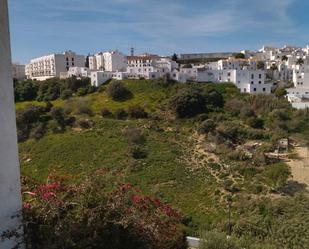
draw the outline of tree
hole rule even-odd
[[[304,60],[302,58],[298,58],[300,59],[297,59],[296,64],[301,66],[302,65],[304,64]]]
[[[278,66],[276,64],[272,64],[270,68],[270,70],[274,71],[278,70]]]
[[[258,61],[257,64],[257,69],[260,70],[264,70],[265,68],[265,63],[262,61]]]
[[[15,101],[28,101],[35,100],[37,96],[38,88],[39,88],[37,83],[35,81],[27,80],[28,81],[16,82],[15,85],[14,89],[15,95]]]
[[[282,56],[282,61],[287,61],[288,59],[289,58],[285,55]]]
[[[285,96],[287,93],[287,91],[283,88],[278,88],[276,89],[274,95],[275,93],[276,97],[280,98]]]
[[[125,85],[122,82],[118,81],[114,81],[107,87],[106,91],[107,95],[112,98],[112,99],[117,101],[118,100],[124,100],[128,98],[132,94],[129,89],[127,89]]]
[[[245,54],[241,53],[239,53],[235,55],[235,58],[238,59],[244,59],[245,58]]]
[[[175,113],[178,118],[192,117],[196,115],[205,111],[206,111],[205,98],[198,90],[194,89],[183,89],[176,93],[176,95],[171,98],[169,104],[170,109]]]
[[[172,57],[172,61],[178,62],[176,61],[178,61],[178,57],[176,53],[174,53]]]

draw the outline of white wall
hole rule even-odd
[[[16,228],[20,225],[20,220],[16,218],[11,217],[18,214],[21,209],[20,177],[18,156],[15,112],[13,90],[12,73],[11,66],[12,68],[11,60],[7,10],[7,0],[2,0],[0,3],[0,47],[0,110],[0,155],[0,234],[4,231]],[[0,249],[11,249],[16,243],[16,239],[14,238],[9,241],[0,242]]]

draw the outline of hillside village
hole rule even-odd
[[[216,83],[227,82],[232,82],[241,92],[253,94],[263,93],[268,94],[280,87],[287,88],[286,98],[297,108],[304,108],[308,107],[309,100],[309,47],[305,48],[301,48],[290,46],[286,46],[279,48],[265,46],[258,51],[249,51],[245,50],[238,53],[217,53],[185,54],[175,55],[171,57],[164,57],[156,55],[147,54],[135,55],[133,47],[131,50],[131,56],[126,56],[117,50],[108,52],[100,52],[90,56],[78,55],[72,51],[68,51],[58,54],[51,54],[33,59],[24,67],[25,73],[23,73],[22,65],[14,64],[13,67],[14,77],[19,80],[24,78],[38,80],[44,80],[55,77],[63,79],[74,76],[79,78],[83,77],[87,77],[91,78],[91,84],[97,87],[111,79],[121,80],[126,79],[153,79],[168,78],[182,83],[191,82],[207,83],[212,82]]]

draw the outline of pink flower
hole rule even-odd
[[[23,206],[24,209],[31,209],[32,208],[31,204],[27,203],[24,203]]]
[[[52,198],[56,197],[56,194],[52,192],[47,192],[43,194],[42,198],[47,201],[48,200]]]

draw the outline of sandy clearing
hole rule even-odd
[[[290,165],[292,176],[293,176],[293,180],[307,185],[307,190],[309,190],[309,148],[305,147],[297,147],[296,146],[295,151],[298,155],[299,159],[293,159],[288,162],[289,167]]]

